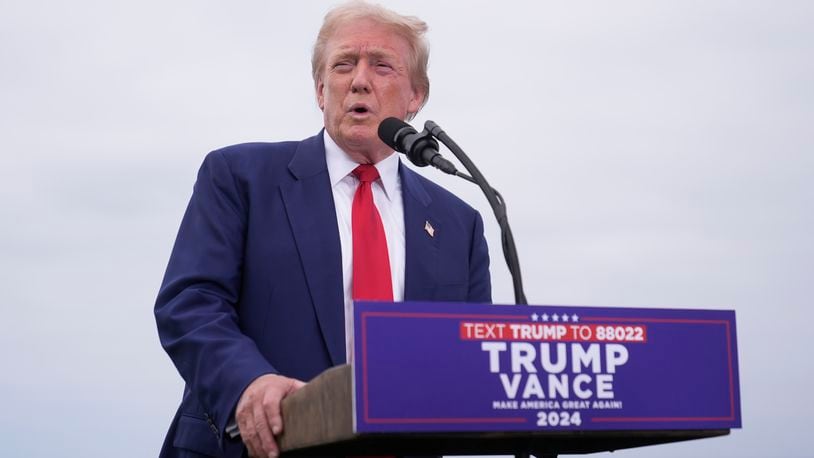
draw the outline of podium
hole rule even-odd
[[[354,314],[355,342],[354,364],[331,367],[282,402],[284,431],[277,440],[286,456],[477,455],[534,455],[540,457],[609,451],[726,435],[741,426],[734,312],[645,309],[416,304],[359,303]],[[556,364],[556,347],[560,359],[568,355],[564,349],[574,350],[571,364]],[[411,345],[408,336],[419,332],[421,345]],[[550,385],[567,379],[571,385],[545,386],[545,374]],[[532,326],[546,314],[545,326]],[[579,422],[563,422],[577,413]],[[429,353],[426,345],[443,347]],[[460,373],[462,377],[450,379],[449,373]],[[554,313],[558,324],[549,326]],[[551,348],[552,354],[546,356],[541,351]],[[444,343],[445,334],[455,343]]]

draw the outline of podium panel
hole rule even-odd
[[[735,319],[733,311],[542,306],[504,306],[467,304],[357,302],[354,310],[354,364],[329,369],[283,402],[285,431],[279,442],[285,454],[397,455],[456,454],[535,454],[586,453],[723,435],[741,426]]]

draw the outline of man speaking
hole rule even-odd
[[[328,12],[313,49],[312,66],[317,102],[324,115],[324,129],[315,136],[301,141],[241,144],[214,151],[203,162],[171,256],[155,307],[160,340],[186,383],[183,398],[161,450],[161,456],[276,457],[279,453],[274,437],[284,429],[280,413],[280,400],[326,369],[347,362],[350,333],[345,324],[354,299],[490,302],[491,297],[487,250],[480,215],[458,198],[408,169],[376,135],[380,122],[389,117],[410,120],[428,99],[426,24],[417,18],[400,15],[375,5],[355,1]],[[236,420],[242,436],[231,440],[224,429]]]

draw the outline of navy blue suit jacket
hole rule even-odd
[[[276,373],[307,381],[326,369],[345,362],[344,305],[340,244],[322,134],[298,142],[240,144],[209,153],[201,167],[187,211],[184,216],[155,307],[160,340],[186,383],[183,399],[164,444],[161,456],[240,456],[244,448],[240,442],[224,439],[224,430],[245,387],[264,373]],[[405,300],[491,302],[488,254],[480,215],[457,197],[400,164],[406,238]],[[423,229],[427,221],[436,229],[433,238]]]

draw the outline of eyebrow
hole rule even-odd
[[[397,53],[387,49],[388,48],[370,47],[365,50],[369,57],[376,59],[391,59],[397,57]],[[332,60],[350,58],[359,58],[360,52],[358,48],[347,48],[345,49],[340,49],[336,55],[334,55]]]

